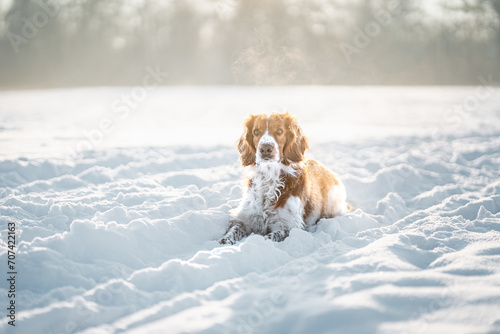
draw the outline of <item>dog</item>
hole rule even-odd
[[[237,144],[240,155],[241,164],[248,169],[247,188],[239,206],[231,215],[229,227],[224,237],[218,241],[222,244],[233,244],[252,233],[263,235],[268,239],[278,242],[283,241],[292,228],[307,229],[314,225],[322,218],[329,218],[341,215],[351,210],[346,200],[346,189],[340,179],[331,171],[317,161],[304,158],[305,151],[309,149],[309,143],[296,119],[288,113],[279,113],[251,115],[245,120],[243,133]]]

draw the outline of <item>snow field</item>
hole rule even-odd
[[[18,223],[18,328],[10,328],[5,321],[0,322],[0,333],[55,333],[411,333],[492,333],[500,332],[500,135],[499,111],[490,108],[488,121],[469,113],[470,122],[459,132],[414,131],[424,123],[423,118],[405,135],[395,131],[383,136],[345,140],[312,141],[310,155],[338,173],[346,185],[348,196],[357,209],[344,216],[321,220],[313,231],[293,230],[285,242],[275,243],[254,234],[233,246],[220,246],[216,241],[226,231],[228,210],[236,207],[243,191],[242,174],[236,149],[230,145],[150,146],[145,143],[127,147],[104,147],[84,152],[68,160],[48,157],[7,157],[0,161],[0,198],[1,220],[0,263],[6,263],[5,227],[9,220]],[[323,125],[304,121],[304,128],[319,129]],[[437,117],[428,121],[434,129],[442,127]],[[378,124],[370,127],[373,134],[383,128]],[[49,139],[52,148],[59,139]],[[405,95],[401,103],[412,100]],[[2,284],[0,295],[7,294]]]

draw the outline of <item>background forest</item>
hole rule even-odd
[[[409,0],[360,0],[356,1],[334,0],[174,0],[167,1],[113,0],[60,0],[0,0],[0,87],[11,88],[110,85],[132,85],[140,83],[148,66],[169,73],[163,84],[230,85],[292,85],[296,84],[349,85],[353,84],[386,85],[476,85],[479,76],[500,78],[500,0],[417,1]]]

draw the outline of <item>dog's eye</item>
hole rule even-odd
[[[254,130],[254,135],[258,136],[259,134],[260,136],[260,131],[258,130]]]
[[[283,134],[283,130],[282,129],[278,129],[277,132],[278,136],[279,135]]]

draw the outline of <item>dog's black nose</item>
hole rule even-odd
[[[260,152],[263,158],[264,157],[268,157],[272,156],[274,148],[275,147],[271,144],[265,143],[260,146]]]

